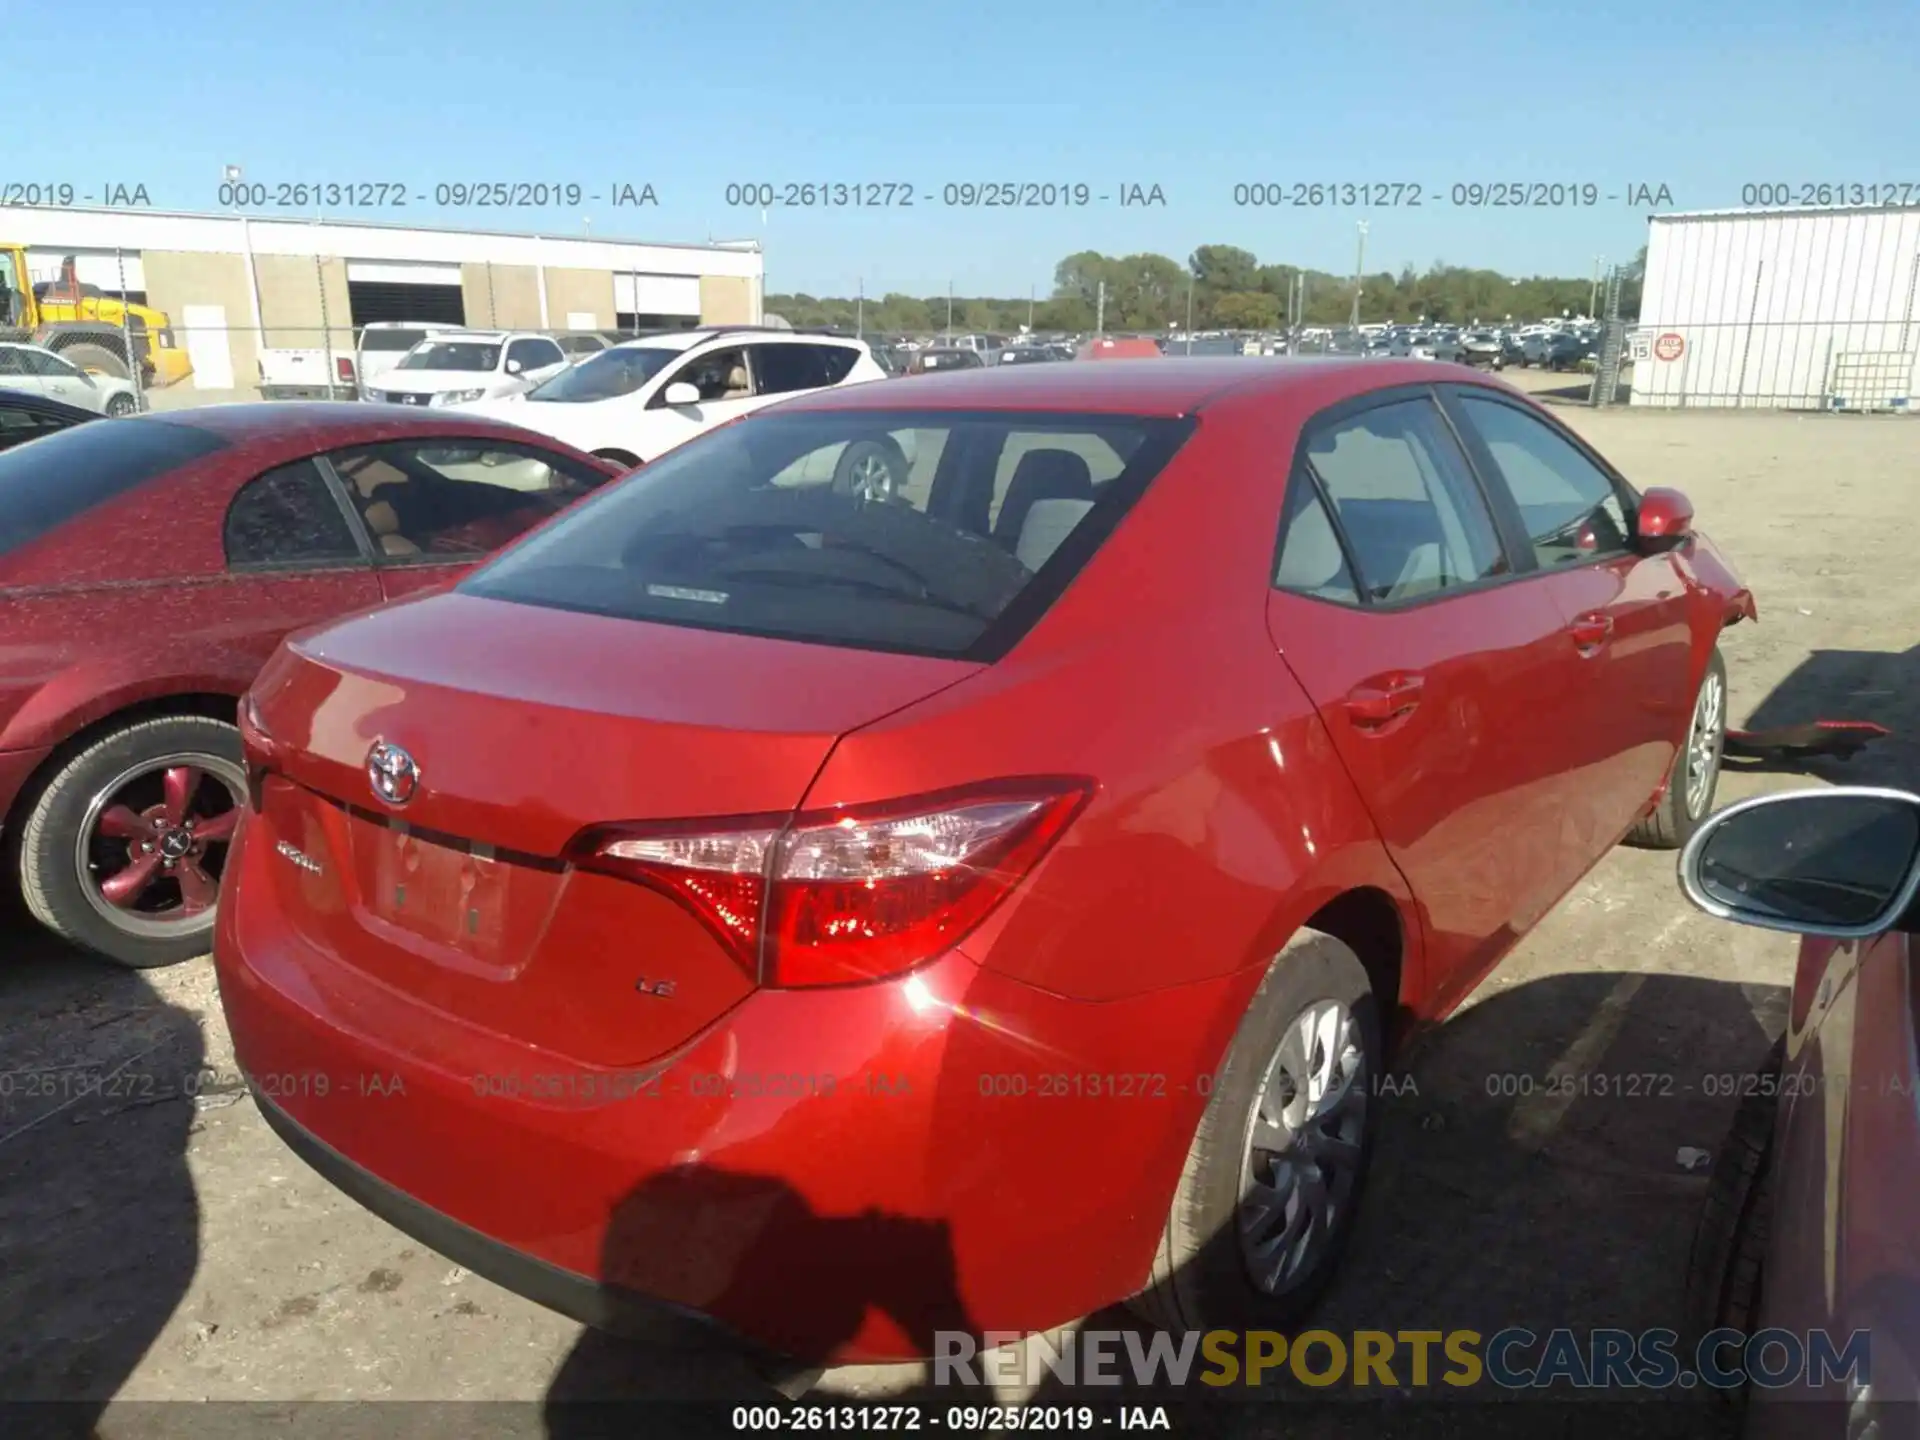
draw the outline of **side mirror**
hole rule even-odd
[[[1678,868],[1683,891],[1698,908],[1716,917],[1761,928],[1842,939],[1866,938],[1894,928],[1912,934],[1920,927],[1920,796],[1888,788],[1838,787],[1771,795],[1737,804],[1709,817],[1684,848]]]
[[[1636,533],[1641,549],[1647,553],[1656,553],[1677,548],[1692,535],[1693,508],[1687,497],[1678,490],[1662,487],[1649,488],[1642,496],[1636,520]]]
[[[700,395],[696,386],[687,382],[675,382],[668,385],[663,393],[663,402],[670,407],[694,406],[700,403]]]
[[[523,373],[525,367],[521,361],[513,359],[506,360],[505,369],[508,374],[517,375]]]

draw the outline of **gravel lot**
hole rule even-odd
[[[456,1269],[341,1198],[283,1149],[244,1098],[181,1094],[180,1078],[204,1065],[225,1076],[234,1064],[206,961],[146,976],[118,973],[61,950],[10,914],[0,924],[0,1193],[0,1396],[94,1401],[513,1400],[529,1404],[460,1414],[438,1406],[407,1411],[418,1432],[572,1433],[542,1399],[609,1396],[767,1397],[766,1382],[737,1356],[605,1340]],[[1705,1177],[1678,1155],[1718,1143],[1731,1103],[1703,1094],[1703,1077],[1738,1072],[1758,1061],[1780,1026],[1793,942],[1707,922],[1677,895],[1671,856],[1622,849],[1609,856],[1413,1058],[1414,1095],[1392,1110],[1360,1235],[1321,1320],[1332,1330],[1675,1324],[1686,1248]],[[1891,419],[1568,411],[1568,418],[1642,484],[1678,484],[1759,597],[1761,620],[1726,637],[1735,722],[1773,723],[1816,716],[1876,719],[1898,732],[1874,752],[1816,775],[1728,771],[1721,803],[1774,788],[1848,779],[1920,786],[1920,575],[1907,546],[1920,427]],[[1592,1073],[1672,1075],[1664,1098],[1505,1098],[1489,1093],[1491,1074],[1541,1075],[1560,1060]],[[1692,1398],[1640,1408],[1632,1432],[1714,1435],[1723,1422],[1713,1404]],[[107,1412],[101,1434],[157,1434],[177,1412],[132,1405]],[[1534,1433],[1543,1416],[1510,1404],[1494,1428],[1452,1411],[1467,1433]],[[868,1394],[913,1381],[913,1375],[834,1372],[821,1385]],[[118,1072],[112,1093],[67,1093],[47,1075]],[[1235,1432],[1268,1431],[1277,1407],[1236,1407]],[[1427,1428],[1454,1433],[1445,1406],[1426,1406]],[[392,1412],[367,1433],[403,1432]]]

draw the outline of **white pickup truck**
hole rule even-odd
[[[356,330],[357,349],[328,351],[323,347],[262,349],[259,358],[259,391],[264,400],[330,399],[349,400],[360,398],[367,382],[393,368],[403,356],[429,335],[461,330],[461,326],[435,322],[370,322]]]
[[[354,352],[343,347],[330,353],[324,348],[274,348],[260,350],[258,359],[259,381],[257,388],[263,400],[358,399],[359,391]]]

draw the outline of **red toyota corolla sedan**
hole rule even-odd
[[[1301,1313],[1329,1275],[1356,1209],[1393,1037],[1449,1008],[1623,836],[1676,844],[1710,808],[1726,708],[1717,634],[1754,607],[1674,491],[1637,491],[1551,416],[1495,380],[1432,362],[1180,360],[976,372],[810,396],[709,434],[595,497],[452,588],[284,645],[242,706],[250,788],[214,952],[237,1055],[270,1122],[301,1155],[370,1207],[467,1266],[597,1325],[660,1300],[785,1352],[838,1361],[930,1354],[937,1330],[1034,1331],[1138,1295],[1172,1326],[1280,1325]]]
[[[245,785],[234,718],[236,700],[288,631],[455,578],[475,561],[618,472],[614,467],[512,426],[437,411],[418,414],[360,405],[224,405],[79,425],[0,452],[0,846],[34,916],[65,939],[132,967],[164,965],[206,953],[223,866]]]

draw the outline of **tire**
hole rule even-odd
[[[120,418],[137,413],[138,406],[133,396],[123,393],[112,396],[109,400],[104,413],[110,418]]]
[[[1643,848],[1671,850],[1683,847],[1703,820],[1711,813],[1723,756],[1726,730],[1726,668],[1717,647],[1712,653],[1698,690],[1686,738],[1676,756],[1654,811],[1635,825],[1627,838],[1628,843]],[[1702,708],[1717,693],[1717,711],[1705,736],[1701,734]],[[1704,769],[1707,777],[1698,787],[1691,782]],[[1702,742],[1696,755],[1695,739]]]
[[[131,379],[131,370],[125,361],[115,352],[104,345],[82,342],[61,347],[58,352],[62,357],[81,369],[124,380]]]
[[[1689,1252],[1685,1296],[1688,1353],[1696,1352],[1699,1341],[1709,1332],[1725,1325],[1751,1334],[1758,1323],[1773,1205],[1772,1146],[1778,1099],[1777,1079],[1783,1066],[1784,1042],[1779,1041],[1758,1074],[1760,1081],[1742,1098],[1710,1172],[1706,1195]]]
[[[228,838],[244,804],[245,779],[238,732],[230,723],[184,714],[135,722],[97,737],[63,766],[34,798],[21,829],[17,857],[22,897],[34,919],[71,944],[133,969],[159,968],[201,956],[209,949],[220,870],[225,865]],[[153,862],[180,844],[179,861],[147,865],[146,880],[123,905],[109,900],[103,887],[117,876],[138,870],[139,846],[157,846]],[[163,773],[199,771],[198,783],[183,779],[187,804],[176,817]],[[172,818],[195,821],[195,826],[165,825],[165,839],[126,839]],[[224,838],[209,841],[193,829],[212,833],[218,826]],[[198,898],[186,888],[189,869]]]
[[[861,494],[866,499],[878,501],[890,499],[898,495],[905,482],[907,469],[904,456],[892,440],[856,440],[846,445],[836,463],[832,483],[833,491],[843,495]]]
[[[1322,931],[1302,930],[1279,953],[1247,1009],[1220,1070],[1174,1194],[1147,1288],[1130,1302],[1151,1324],[1174,1331],[1287,1327],[1309,1312],[1336,1269],[1362,1196],[1378,1121],[1378,1104],[1371,1090],[1381,1066],[1381,1033],[1375,998],[1364,967],[1349,946]],[[1332,1001],[1351,1017],[1350,1041],[1360,1060],[1342,1091],[1359,1120],[1349,1167],[1335,1167],[1349,1175],[1318,1246],[1277,1294],[1257,1286],[1241,1234],[1242,1169],[1270,1067],[1281,1061],[1283,1044],[1303,1018]],[[1304,1164],[1325,1176],[1326,1171],[1309,1159]]]

